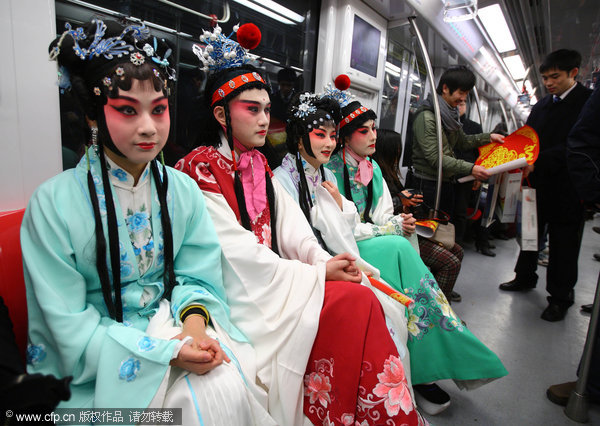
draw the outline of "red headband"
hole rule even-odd
[[[339,127],[340,129],[351,122],[354,119],[363,113],[368,111],[367,107],[361,106],[362,107],[358,108],[343,119],[340,123]]]
[[[213,93],[212,99],[211,106],[217,102],[223,99],[228,95],[234,90],[242,86],[247,83],[258,81],[266,84],[262,77],[256,72],[252,72],[236,76],[224,84],[218,89]]]

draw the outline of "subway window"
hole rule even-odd
[[[206,73],[200,69],[198,58],[192,53],[192,45],[201,43],[199,37],[205,29],[210,31],[216,23],[222,28],[223,34],[230,35],[235,25],[252,22],[260,28],[262,36],[260,45],[250,52],[255,58],[252,64],[261,70],[272,86],[273,113],[269,133],[269,140],[273,146],[282,146],[285,139],[285,121],[287,106],[293,94],[299,91],[313,89],[319,9],[319,0],[269,2],[269,9],[256,0],[234,0],[227,2],[212,0],[197,1],[189,0],[156,0],[152,1],[132,0],[56,0],[57,33],[63,33],[66,21],[76,27],[94,17],[105,20],[125,21],[133,19],[142,21],[152,29],[153,33],[166,40],[173,46],[172,60],[178,73],[171,111],[172,129],[164,151],[166,164],[171,165],[201,143],[201,124],[209,112],[203,101]],[[84,151],[83,141],[90,140],[88,127],[72,93],[63,87],[60,94],[61,128],[64,169],[74,167]]]

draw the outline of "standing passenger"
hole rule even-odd
[[[458,183],[455,186],[455,205],[453,215],[453,223],[455,226],[455,237],[458,244],[462,246],[469,227],[469,221],[467,218],[467,209],[474,190],[479,195],[478,187],[482,184],[478,181]],[[481,225],[481,217],[473,225],[473,229],[475,236],[475,244],[476,250],[486,256],[495,257],[495,253],[491,251],[489,240],[489,231],[487,227]],[[458,103],[458,109],[463,131],[467,135],[472,135],[481,134],[483,131],[480,124],[469,119],[466,114],[467,108],[467,104],[465,100]],[[455,149],[455,155],[459,158],[474,163],[477,159],[480,152],[475,148],[465,150]]]
[[[226,417],[235,424],[252,425],[275,424],[256,398],[266,403],[266,395],[255,383],[254,353],[245,336],[230,321],[222,278],[219,242],[201,194],[194,182],[182,173],[160,165],[155,158],[164,147],[170,130],[169,97],[175,70],[169,64],[171,49],[165,42],[150,35],[146,27],[93,20],[83,28],[74,29],[67,23],[66,30],[51,46],[51,58],[56,58],[64,75],[70,75],[72,87],[84,108],[90,127],[93,145],[77,165],[42,184],[32,196],[23,220],[21,235],[29,319],[28,372],[72,376],[71,397],[58,408],[111,408],[182,407],[183,424],[218,425]]]
[[[485,168],[467,161],[456,158],[454,149],[466,150],[493,142],[503,142],[504,136],[497,134],[482,133],[477,135],[466,135],[462,128],[457,109],[458,104],[466,99],[470,91],[475,86],[475,75],[467,68],[463,66],[458,66],[446,70],[442,75],[437,87],[437,96],[440,109],[442,128],[442,182],[439,208],[448,214],[452,214],[454,207],[454,179],[460,176],[471,175],[478,180],[485,180],[489,178],[489,174]],[[417,112],[413,125],[412,159],[413,163],[407,178],[407,187],[422,190],[425,204],[434,206],[436,193],[438,165],[438,141],[436,127],[436,122],[433,110],[433,100],[428,97]]]
[[[538,241],[542,240],[546,224],[549,238],[549,253],[546,288],[549,294],[549,305],[543,312],[541,318],[553,322],[562,320],[574,300],[574,288],[577,281],[578,269],[577,264],[584,224],[583,207],[568,172],[566,160],[566,149],[567,137],[577,118],[591,91],[576,81],[582,56],[575,50],[560,49],[549,54],[539,68],[545,86],[549,94],[534,105],[526,123],[534,128],[539,135],[540,151],[536,164],[528,166],[525,170],[525,175],[529,174],[530,183],[536,188],[538,227]],[[538,251],[521,251],[515,267],[516,278],[500,285],[500,289],[506,291],[520,291],[536,288],[538,277],[536,273],[538,256]]]
[[[268,391],[270,412],[281,425],[301,425],[304,421],[303,413],[313,424],[334,424],[376,423],[417,425],[424,422],[414,405],[399,355],[386,326],[381,306],[370,290],[356,283],[362,280],[352,257],[346,253],[333,258],[320,247],[300,209],[274,179],[263,155],[254,148],[264,145],[270,116],[269,88],[256,68],[248,65],[247,48],[257,47],[261,33],[252,23],[236,29],[239,44],[223,36],[219,27],[201,37],[208,45],[204,49],[194,46],[195,52],[210,71],[207,84],[206,99],[214,118],[205,132],[205,146],[199,147],[178,162],[177,167],[196,179],[204,194],[223,249],[223,272],[233,320],[246,334],[257,351],[258,379]]]
[[[584,106],[576,123],[570,132],[567,143],[567,166],[575,188],[584,202],[600,205],[600,128],[598,124],[600,120],[600,86],[597,86],[589,99]],[[600,404],[600,327],[597,327],[594,344],[591,348],[591,360],[586,390],[587,396],[591,402]],[[570,394],[576,388],[576,382],[568,382],[550,386],[547,390],[547,397],[553,402],[560,405],[567,405]]]

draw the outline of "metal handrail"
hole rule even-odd
[[[438,171],[435,203],[434,208],[436,212],[439,211],[439,205],[441,193],[442,175],[443,148],[442,141],[442,130],[440,108],[435,89],[435,84],[432,67],[424,41],[415,21],[417,16],[411,16],[408,19],[417,38],[423,57],[426,66],[427,74],[432,89],[433,95],[432,95],[436,125],[436,131],[438,142]]]
[[[156,0],[159,2],[181,10],[209,20],[213,20],[213,17],[183,6],[168,0]],[[224,2],[224,15],[222,19],[217,19],[216,22],[220,23],[224,23],[229,21],[230,17],[230,10],[228,2]]]

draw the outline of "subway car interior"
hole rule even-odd
[[[411,125],[420,105],[432,94],[443,71],[462,64],[474,72],[477,82],[468,95],[466,117],[480,124],[483,132],[511,134],[526,123],[533,106],[548,94],[539,68],[547,54],[558,49],[575,49],[583,56],[576,81],[592,90],[600,77],[600,1],[594,0],[254,0],[4,0],[0,6],[2,45],[5,59],[0,66],[0,117],[2,140],[0,215],[25,208],[34,189],[48,178],[76,165],[83,154],[88,135],[85,117],[80,112],[76,99],[57,82],[55,62],[49,62],[46,52],[49,40],[62,33],[67,22],[77,27],[95,17],[106,20],[142,22],[172,45],[177,78],[171,109],[171,131],[164,151],[166,164],[171,166],[201,143],[203,135],[198,124],[210,113],[203,102],[207,76],[191,51],[202,33],[218,24],[228,35],[236,24],[251,22],[261,28],[261,44],[253,51],[253,64],[264,73],[274,92],[322,92],[340,73],[350,76],[350,91],[361,103],[377,113],[376,128],[393,130],[401,134],[404,148],[399,164],[400,181],[404,182],[411,166]],[[489,240],[494,256],[482,254],[473,241],[465,240],[463,263],[454,289],[462,296],[451,306],[473,333],[499,357],[510,374],[472,391],[460,390],[450,379],[436,383],[451,395],[452,405],[437,415],[422,414],[433,425],[568,425],[582,423],[600,424],[600,405],[588,403],[578,420],[547,398],[547,389],[552,385],[576,380],[592,316],[579,308],[594,302],[600,267],[600,237],[592,228],[600,226],[600,211],[588,208],[579,257],[574,303],[562,321],[548,322],[539,317],[547,304],[545,251],[540,249],[537,288],[526,292],[499,291],[499,284],[512,280],[519,251],[515,223],[501,223],[498,218],[489,220]],[[272,156],[280,160],[286,149],[285,112],[273,106],[267,139]],[[283,69],[293,76],[288,83],[277,79]],[[0,284],[4,296],[8,284]]]

